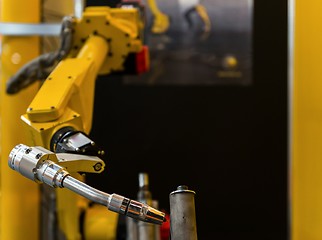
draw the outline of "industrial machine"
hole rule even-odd
[[[86,8],[81,18],[69,17],[64,18],[61,31],[61,45],[57,51],[38,56],[20,67],[13,75],[10,71],[2,80],[9,79],[1,85],[6,87],[6,93],[2,92],[2,104],[7,104],[18,96],[18,101],[11,107],[15,113],[1,111],[2,126],[9,128],[7,133],[2,128],[1,197],[1,239],[98,239],[115,239],[117,216],[103,213],[106,210],[95,204],[106,206],[110,210],[143,221],[161,225],[165,219],[163,213],[144,203],[134,201],[119,195],[104,193],[85,184],[85,173],[101,173],[106,165],[100,158],[106,153],[88,137],[92,123],[95,82],[97,75],[123,71],[139,73],[148,69],[148,55],[147,48],[143,46],[143,22],[141,12],[136,7],[124,8],[94,7]],[[18,125],[6,125],[8,117],[14,116],[13,122],[25,104],[29,105],[26,111],[21,117],[24,127],[26,136],[10,142],[4,147],[3,143],[3,134],[24,134]],[[42,184],[40,190],[21,180],[21,176],[13,175],[6,170],[4,164],[7,152],[11,148],[8,162],[10,167],[30,179]],[[24,209],[13,214],[14,227],[8,225],[3,218],[10,213],[4,209],[11,208],[13,202],[24,201]],[[11,5],[2,5],[2,11],[10,9],[14,11]],[[9,109],[8,105],[2,105],[1,109]],[[26,223],[26,212],[31,219]],[[41,79],[41,88],[39,89],[37,81]],[[31,93],[25,94],[30,88],[34,88]],[[4,182],[12,184],[6,188]],[[9,44],[10,38],[3,40]],[[15,128],[20,132],[9,131]],[[30,189],[19,190],[31,186]],[[7,74],[5,69],[1,74]],[[14,189],[6,191],[10,187]],[[18,232],[13,229],[18,228]]]
[[[211,30],[211,22],[206,8],[202,4],[202,3],[198,1],[182,2],[178,1],[180,6],[182,4],[184,7],[184,17],[188,24],[189,28],[193,28],[194,23],[191,15],[197,15],[204,24],[203,29],[204,35],[208,34]],[[151,29],[150,29],[153,34],[162,34],[166,33],[169,29],[171,24],[171,17],[162,11],[161,11],[157,0],[147,0],[146,2],[148,7],[151,12],[153,18],[152,19]]]
[[[147,0],[147,3],[150,9],[153,16],[153,24],[152,22],[151,32],[155,34],[160,34],[164,33],[169,29],[170,25],[170,17],[161,11],[156,0]]]
[[[154,224],[147,222],[142,221],[138,221],[133,218],[126,218],[125,225],[126,223],[126,240],[161,240],[161,232],[160,225]],[[141,202],[152,206],[158,209],[158,201],[152,198],[152,194],[149,187],[149,174],[141,172],[143,173],[139,173],[138,180],[139,178],[139,190],[137,194],[137,200]]]

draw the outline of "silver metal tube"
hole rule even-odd
[[[179,186],[176,191],[170,192],[170,228],[171,240],[197,240],[197,234],[196,219],[195,206],[194,197],[196,192],[189,190],[187,186]]]
[[[67,176],[63,181],[63,187],[64,187],[88,199],[92,201],[100,204],[105,206],[109,206],[108,205],[110,201],[111,195],[98,190],[70,176]]]
[[[144,188],[148,189],[149,185],[149,178],[147,173],[139,173],[139,177],[138,175],[139,181],[139,188],[142,189],[146,189]]]
[[[135,219],[131,218],[126,218],[126,240],[138,240],[138,234],[137,225],[137,221]]]
[[[104,192],[98,190],[76,179],[69,175],[67,175],[61,182],[61,187],[64,187],[92,201],[101,204],[105,206],[110,210],[144,222],[150,223],[161,224],[163,223],[165,214],[155,209],[144,203],[143,203],[129,199],[117,194],[108,194]]]
[[[152,195],[150,191],[149,190],[149,177],[147,173],[139,173],[138,180],[139,178],[139,190],[137,196],[137,200],[140,202],[150,205],[152,204]],[[138,222],[137,225],[138,236],[138,240],[154,240],[155,231],[154,225],[144,222]]]
[[[138,240],[154,240],[155,234],[154,229],[155,231],[154,225],[150,223],[144,222],[139,222],[137,223],[138,233]]]

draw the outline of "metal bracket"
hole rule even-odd
[[[0,33],[1,35],[20,36],[34,36],[38,35],[43,36],[53,35],[54,36],[59,36],[60,34],[62,24],[60,23],[50,23],[52,24],[46,23],[32,24],[18,23],[4,22],[0,22]]]

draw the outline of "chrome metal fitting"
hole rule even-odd
[[[40,166],[43,162],[44,160],[42,159],[44,154],[48,154],[53,153],[41,147],[32,147],[32,148],[22,144],[20,144],[14,147],[9,155],[8,162],[9,166],[14,170],[19,172],[20,173],[24,176],[34,181],[38,181],[37,177],[37,173],[36,171]]]
[[[127,213],[126,215],[133,218],[137,219],[141,221],[157,224],[162,224],[165,220],[165,213],[153,208],[146,204],[133,200],[131,200],[128,207]]]
[[[125,215],[126,215],[127,210],[130,200],[131,199],[129,199],[117,194],[113,194],[110,196],[110,200],[107,207],[108,207],[109,210]]]
[[[44,183],[52,187],[63,187],[63,179],[70,174],[68,172],[64,170],[64,168],[53,162],[46,159],[37,170],[37,178],[39,181]]]
[[[55,154],[48,150],[39,146],[35,147],[29,147],[25,145],[19,144],[10,152],[8,162],[9,166],[14,170],[19,172],[24,176],[32,180],[37,182],[41,182],[49,185],[52,187],[62,187],[63,180],[69,173],[62,167],[52,161],[47,159],[57,159]]]
[[[141,221],[157,224],[162,224],[165,220],[165,213],[153,208],[146,204],[133,200],[131,200],[122,196],[116,194],[112,194],[110,198],[110,200],[108,204],[108,209],[110,210],[127,216]]]

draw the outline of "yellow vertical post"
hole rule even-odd
[[[23,177],[8,168],[7,160],[10,151],[17,143],[26,143],[21,121],[19,116],[24,113],[28,105],[37,91],[37,86],[34,85],[16,95],[10,96],[5,93],[5,87],[7,79],[11,76],[28,61],[39,55],[39,37],[34,37],[2,36],[1,45],[1,64],[0,77],[1,81],[0,104],[0,118],[1,122],[0,131],[1,136],[0,145],[1,149],[0,170],[0,239],[5,240],[39,239],[39,200],[38,185]],[[32,23],[38,23],[40,20],[40,0],[30,0],[26,1],[12,0],[2,0],[0,4],[0,13],[1,22]]]
[[[294,7],[294,33],[290,36],[294,43],[294,47],[289,50],[293,51],[293,67],[291,72],[293,88],[292,95],[293,101],[291,119],[291,173],[291,215],[291,240],[318,240],[322,239],[322,136],[322,76],[321,72],[322,46],[322,19],[321,15],[322,9],[322,1],[318,0],[309,1],[302,0],[290,1],[291,7]]]

